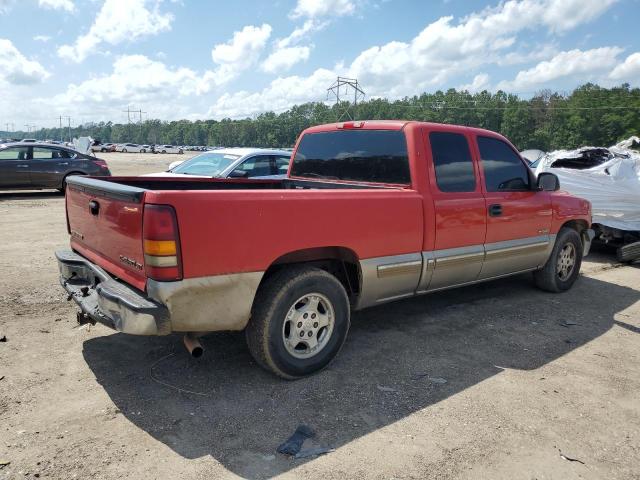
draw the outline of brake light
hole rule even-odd
[[[108,165],[107,165],[106,161],[105,161],[101,159],[97,159],[93,160],[93,163],[103,169],[108,169]]]
[[[143,222],[143,246],[146,276],[157,281],[167,281],[180,280],[182,276],[182,270],[179,238],[176,214],[173,208],[167,205],[146,205],[144,209]]]
[[[339,124],[338,124],[337,128],[340,129],[352,129],[361,128],[363,127],[365,122],[363,121],[355,121],[353,122],[346,122]]]

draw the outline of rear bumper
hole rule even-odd
[[[56,255],[60,272],[60,283],[83,312],[93,320],[123,333],[139,335],[166,335],[173,332],[206,332],[230,330],[243,330],[248,323],[254,298],[264,272],[252,272],[185,279],[173,282],[161,282],[147,279],[146,294],[115,279],[103,269],[77,253],[70,251],[57,251]]]
[[[171,326],[167,307],[148,298],[142,293],[114,279],[100,267],[90,262],[83,257],[71,251],[57,251],[56,255],[60,273],[60,283],[83,312],[93,320],[115,330],[125,333],[139,335],[165,335],[171,333]]]

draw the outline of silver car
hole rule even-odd
[[[64,190],[67,176],[76,175],[110,176],[111,174],[105,161],[73,150],[62,146],[45,143],[30,143],[18,142],[0,145],[0,189],[53,189]]]
[[[226,148],[203,153],[176,165],[172,164],[173,168],[163,172],[148,174],[143,176],[180,177],[192,176],[201,177],[228,178],[246,178],[273,179],[284,178],[288,170],[291,153],[283,150],[276,150],[253,148]]]

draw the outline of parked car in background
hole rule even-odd
[[[285,151],[254,148],[228,148],[200,154],[186,161],[176,161],[169,165],[169,171],[149,174],[144,176],[179,177],[203,177],[226,178],[285,178],[289,166],[291,153]]]
[[[20,141],[22,142],[30,143],[37,142],[37,141],[38,140],[34,139],[25,138]]]
[[[34,142],[27,145],[23,142],[18,142],[0,145],[0,189],[56,189],[64,191],[67,177],[74,175],[111,176],[106,161],[64,147],[42,142]]]
[[[148,147],[144,149],[144,146],[136,144],[128,143],[124,143],[126,144],[121,144],[116,147],[116,151],[126,153],[145,153],[148,151]]]
[[[96,140],[90,148],[92,152],[103,152],[101,153],[110,152],[114,152],[116,148],[116,145],[112,143],[102,143]]]
[[[160,153],[164,154],[168,153],[177,154],[183,154],[183,148],[177,146],[169,145],[156,145],[155,148],[156,153]]]

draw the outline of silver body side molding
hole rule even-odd
[[[551,253],[555,242],[555,235],[542,235],[534,237],[456,248],[366,259],[360,262],[362,281],[361,293],[355,308],[360,309],[394,300],[499,278],[539,269],[545,264]]]

